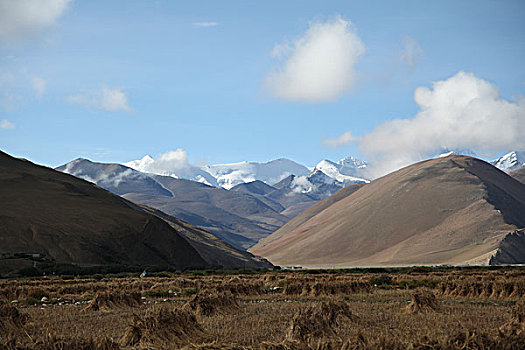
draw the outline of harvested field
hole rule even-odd
[[[520,349],[525,342],[524,269],[497,270],[471,269],[462,271],[452,270],[414,269],[414,271],[391,273],[270,272],[263,274],[225,275],[179,274],[142,278],[134,277],[57,278],[0,281],[0,349],[221,349],[427,349]]]
[[[440,305],[434,293],[431,291],[425,289],[421,289],[412,293],[411,301],[405,310],[409,313],[415,314],[423,312],[431,312],[440,310]]]
[[[240,308],[234,295],[229,292],[224,292],[218,293],[205,290],[200,292],[193,297],[185,304],[185,308],[201,316],[211,316],[218,314],[224,313]]]
[[[94,311],[110,311],[115,309],[119,309],[131,307],[139,307],[142,303],[141,294],[136,292],[127,293],[124,291],[119,292],[107,292],[97,293],[93,300],[81,311],[93,310]]]

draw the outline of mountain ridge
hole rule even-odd
[[[417,163],[377,179],[336,201],[331,196],[324,201],[334,201],[328,205],[321,202],[309,209],[315,213],[309,218],[306,213],[300,214],[272,235],[262,240],[249,251],[267,258],[275,264],[313,266],[375,266],[472,263],[478,259],[484,264],[489,263],[489,256],[493,256],[505,236],[525,226],[525,186],[498,169],[483,161],[465,156],[450,156]],[[323,252],[323,256],[318,255],[319,250]]]
[[[154,266],[171,269],[200,268],[215,266],[232,267],[270,267],[269,263],[231,247],[227,249],[223,245],[202,250],[194,242],[198,236],[202,242],[214,245],[206,233],[176,219],[169,222],[163,218],[101,188],[92,183],[52,169],[15,158],[0,151],[0,186],[3,197],[0,206],[0,256],[0,274],[13,273],[18,269],[33,269],[34,264],[48,266],[49,270],[55,266],[69,266],[76,269],[94,266]],[[36,254],[40,256],[38,264],[30,259],[16,258],[17,254],[26,255]],[[202,256],[198,249],[203,251]]]

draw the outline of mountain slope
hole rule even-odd
[[[251,251],[267,258],[275,264],[313,266],[376,266],[395,265],[489,263],[491,258],[499,252],[500,260],[491,263],[514,262],[525,262],[525,254],[513,257],[511,261],[503,261],[501,249],[507,249],[502,242],[508,242],[507,236],[525,227],[525,186],[489,164],[474,158],[462,156],[450,156],[414,164],[378,179],[341,198],[330,198],[318,204],[318,209],[312,209],[314,216],[300,215],[272,235],[259,242]],[[523,234],[517,233],[518,240],[524,239]]]
[[[206,262],[198,253],[179,233],[158,217],[133,209],[128,202],[90,183],[45,167],[35,165],[27,161],[16,159],[0,151],[0,186],[2,197],[0,204],[0,254],[11,256],[16,253],[38,253],[57,264],[71,264],[81,266],[106,265],[142,265],[175,268],[207,266]]]
[[[64,165],[57,167],[56,170],[75,176],[94,183],[103,188],[118,195],[122,195],[131,192],[151,195],[173,197],[172,193],[165,189],[157,182],[148,175],[119,164],[105,164],[92,162],[86,159],[79,158]]]
[[[2,197],[0,204],[0,273],[11,272],[17,269],[33,266],[33,260],[15,259],[15,254],[40,254],[43,262],[50,268],[54,266],[75,266],[79,267],[102,266],[154,266],[162,268],[190,268],[211,266],[236,267],[269,267],[268,263],[236,249],[219,240],[211,234],[168,216],[137,205],[110,193],[89,182],[22,160],[16,159],[0,151],[0,190]]]
[[[525,167],[523,167],[511,172],[510,175],[519,181],[525,184]]]
[[[222,239],[211,233],[189,224],[181,220],[179,220],[160,211],[146,206],[141,206],[142,210],[153,213],[155,215],[162,218],[181,233],[187,240],[199,253],[208,264],[214,266],[218,266],[228,268],[271,268],[272,264],[262,258],[255,256],[244,250],[237,249]]]
[[[276,230],[290,219],[281,213],[285,208],[276,201],[249,191],[229,191],[193,181],[165,176],[143,173],[121,165],[92,162],[87,160],[76,160],[56,168],[90,181],[94,181],[98,185],[134,202],[150,206],[211,232],[237,247],[245,249]],[[256,184],[246,184],[247,188],[257,187],[264,188],[268,191],[275,191],[273,187],[260,182]]]
[[[168,214],[189,222],[215,234],[237,247],[246,249],[256,243],[259,239],[268,235],[280,227],[290,219],[281,214],[262,201],[251,195],[246,193],[233,192],[222,189],[211,187],[191,181],[162,176],[155,176],[154,179],[174,194],[173,198],[130,193],[123,196],[124,197],[156,208]]]

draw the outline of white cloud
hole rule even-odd
[[[193,26],[202,28],[211,27],[217,26],[219,23],[217,22],[195,22],[194,21]]]
[[[501,152],[511,149],[525,149],[525,99],[512,102],[502,99],[496,86],[472,74],[461,71],[446,80],[432,83],[432,89],[425,87],[419,87],[415,90],[414,98],[419,107],[419,111],[414,117],[406,119],[395,119],[380,125],[362,138],[359,145],[362,152],[369,157],[372,171],[371,176],[375,177],[409,164],[432,156],[441,150],[468,149],[480,154],[495,151]]]
[[[6,119],[2,119],[1,121],[0,119],[0,129],[13,129],[15,128],[15,124]]]
[[[179,170],[191,167],[191,166],[188,160],[187,152],[180,148],[175,150],[170,150],[157,156],[156,158],[153,158],[148,155],[144,156],[142,159],[124,163],[125,165],[142,172],[166,175],[172,175],[178,173]]]
[[[63,15],[72,1],[70,0],[0,0],[0,39],[7,41],[15,40],[33,35],[39,31],[54,24],[58,18]]]
[[[418,62],[419,58],[423,55],[423,51],[415,39],[409,36],[405,36],[403,39],[403,47],[401,51],[400,57],[401,61],[407,65],[408,67],[413,68]]]
[[[31,78],[31,80],[32,86],[35,92],[38,99],[41,100],[46,90],[46,81],[39,77],[35,76]]]
[[[126,94],[122,90],[121,88],[117,88],[111,89],[104,86],[100,91],[90,91],[68,97],[67,101],[72,104],[81,105],[88,108],[103,110],[109,112],[119,112],[121,111],[131,113],[135,111],[129,106]]]
[[[278,58],[284,58],[285,62],[267,75],[264,84],[269,93],[275,97],[287,100],[314,103],[333,101],[354,86],[356,80],[355,65],[360,57],[365,52],[365,47],[356,33],[350,21],[345,20],[340,17],[324,22],[313,22],[303,36],[295,41],[292,45],[286,44],[277,44],[272,51],[272,56]]]
[[[351,133],[350,131],[345,131],[344,133],[335,138],[328,138],[321,141],[321,143],[327,147],[332,148],[338,148],[347,145],[351,142],[354,142],[358,140],[358,138],[354,137]]]

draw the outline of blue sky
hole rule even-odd
[[[78,157],[107,162],[123,162],[180,148],[186,151],[192,163],[225,163],[245,160],[262,161],[285,157],[310,166],[325,158],[336,160],[351,155],[369,159],[381,154],[383,158],[394,152],[428,154],[437,146],[471,148],[488,158],[515,147],[524,148],[522,95],[525,91],[525,3],[521,1],[322,1],[75,1],[59,0],[39,1],[36,6],[44,6],[41,24],[22,12],[31,8],[11,9],[10,0],[0,0],[0,17],[20,16],[31,24],[0,25],[0,145],[3,151],[54,167]],[[490,101],[475,110],[489,110],[491,120],[512,110],[499,124],[518,123],[517,131],[503,141],[484,146],[493,135],[474,127],[483,122],[462,109],[453,111],[459,116],[446,124],[470,126],[479,137],[466,141],[464,136],[448,128],[422,138],[435,140],[415,151],[409,133],[419,133],[414,125],[400,131],[388,122],[395,118],[413,118],[424,109],[431,109],[430,125],[441,123],[442,100],[433,97],[431,103],[415,102],[414,95],[418,86],[437,91],[432,82],[445,81],[444,96],[459,86],[473,87],[489,84],[502,95],[495,98],[492,91],[472,95]],[[356,41],[363,45],[363,52],[341,58],[340,67],[352,82],[347,84],[335,74],[336,92],[329,99],[310,97],[320,92],[314,80],[312,93],[291,96],[286,91],[286,64],[299,57],[302,44],[314,58],[313,70],[335,70],[333,62],[317,62],[315,48],[308,46],[309,41],[330,37],[329,25],[335,28],[339,22],[342,32],[339,37],[349,50],[355,50]],[[376,140],[382,135],[399,141],[391,150]],[[275,46],[286,48],[283,58],[272,57]],[[276,83],[267,83],[273,71],[281,75]],[[350,139],[328,142],[349,131]],[[376,131],[383,125],[390,130],[382,133]],[[310,71],[309,61],[299,67]],[[332,81],[326,81],[327,90],[332,89]],[[502,102],[493,106],[494,98]]]

